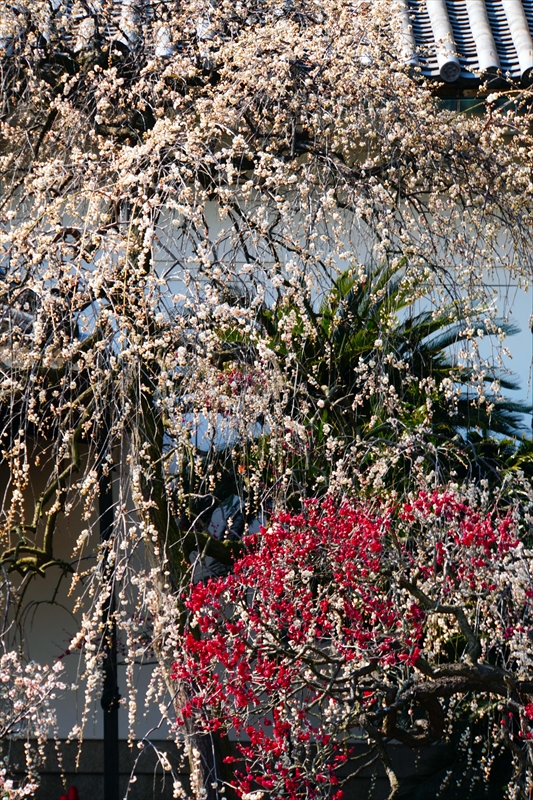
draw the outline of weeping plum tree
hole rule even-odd
[[[527,93],[513,92],[513,103],[480,116],[458,116],[440,108],[422,78],[402,65],[401,26],[390,0],[240,3],[165,0],[150,5],[78,3],[21,0],[3,5],[1,35],[0,180],[1,318],[0,341],[0,433],[6,482],[1,517],[2,563],[20,597],[30,580],[53,571],[71,575],[84,615],[76,641],[90,674],[97,675],[103,656],[101,619],[115,591],[114,619],[125,638],[128,664],[149,646],[184,724],[180,733],[190,756],[195,793],[216,798],[224,780],[216,732],[182,713],[191,701],[190,687],[171,678],[196,562],[211,557],[230,568],[242,545],[220,531],[218,539],[208,532],[213,510],[229,495],[236,496],[243,521],[291,506],[314,494],[351,497],[377,486],[392,494],[442,479],[431,458],[433,408],[454,398],[454,382],[418,377],[408,354],[393,347],[397,313],[382,301],[388,286],[375,285],[375,355],[354,352],[345,428],[322,419],[321,409],[343,397],[345,386],[326,383],[346,378],[336,367],[331,326],[347,324],[342,315],[326,320],[319,308],[346,269],[354,287],[364,287],[381,268],[397,273],[405,303],[422,303],[425,310],[452,308],[474,401],[490,415],[506,377],[502,363],[485,364],[476,339],[478,329],[503,339],[487,277],[495,269],[513,279],[526,281],[531,268],[531,124]],[[106,476],[114,486],[114,523],[105,547],[96,550],[94,567],[85,568],[99,491]],[[64,528],[81,513],[86,522],[70,561],[58,557],[58,520]],[[417,383],[421,401],[408,426],[391,370]],[[527,505],[527,485],[499,481],[509,504],[517,493]],[[368,408],[371,442],[352,424],[359,408]],[[389,467],[403,458],[410,480],[396,488]],[[302,346],[317,361],[301,372]],[[387,418],[387,437],[377,436],[377,418]],[[45,488],[34,497],[31,489],[37,473]],[[490,396],[485,392],[486,375],[495,374]],[[326,465],[321,471],[301,468],[301,463]],[[370,722],[377,730],[384,720],[378,714]]]

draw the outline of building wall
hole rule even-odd
[[[119,751],[120,796],[133,800],[172,800],[173,776],[177,777],[187,791],[189,787],[189,776],[188,769],[174,743],[162,740],[155,740],[139,748],[136,742],[131,748],[122,740]],[[46,763],[41,775],[41,785],[35,796],[35,800],[58,800],[68,787],[73,786],[77,788],[80,800],[90,800],[103,797],[103,765],[104,753],[102,740],[88,740],[83,744],[79,758],[76,744],[59,743],[63,761],[65,783],[63,783],[55,749],[51,743],[48,747]],[[350,779],[344,788],[344,800],[387,800],[390,789],[384,770],[370,755],[366,746],[361,744],[354,747],[354,755],[360,765],[373,761],[355,777]],[[437,747],[427,747],[416,753],[400,745],[391,747],[392,761],[399,779],[416,779],[439,754]],[[156,751],[164,753],[172,771],[164,769]],[[19,742],[15,748],[15,758],[22,758],[22,749]],[[346,777],[346,770],[339,772],[341,778]]]

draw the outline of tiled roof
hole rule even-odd
[[[425,76],[451,83],[458,81],[470,82],[481,77],[491,79],[493,84],[505,79],[524,84],[533,83],[533,0],[391,0],[391,6],[399,9],[402,24],[405,60],[420,67]],[[76,61],[86,52],[107,44],[127,50],[135,50],[141,43],[146,54],[161,58],[169,57],[181,43],[173,41],[170,21],[180,0],[153,2],[146,0],[49,0],[47,14],[39,14],[39,37],[44,46],[51,41],[60,42],[65,53]],[[24,15],[19,14],[18,25],[10,25],[8,17],[17,18],[17,13],[0,12],[0,54],[15,50],[16,30]],[[199,40],[212,38],[209,18],[199,16],[192,24]],[[15,10],[16,4],[5,7]],[[290,4],[290,0],[285,0],[284,7]]]
[[[65,52],[77,59],[85,52],[107,45],[132,50],[142,44],[149,54],[164,58],[171,55],[175,47],[171,37],[168,19],[178,4],[172,0],[155,3],[144,0],[49,0],[47,12],[38,14],[38,40],[44,48],[54,40],[54,50],[60,40]],[[24,15],[17,12],[16,5],[12,5],[10,15],[0,10],[0,53],[13,51],[16,46],[16,39],[24,27]],[[198,38],[202,38],[202,19],[198,19],[196,29]]]
[[[406,59],[420,67],[424,75],[452,83],[461,80],[488,79],[494,84],[505,79],[526,85],[533,81],[533,0],[400,0]]]

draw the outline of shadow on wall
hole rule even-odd
[[[392,761],[402,786],[399,798],[406,800],[429,800],[437,796],[442,800],[463,800],[468,796],[469,800],[501,800],[510,776],[510,762],[504,755],[493,767],[489,780],[483,780],[478,773],[476,779],[460,757],[455,744],[426,747],[416,753],[399,744],[391,748]],[[128,800],[173,800],[173,776],[177,776],[189,797],[188,762],[184,766],[173,741],[156,741],[140,746],[135,744],[129,749],[127,741],[121,740],[119,749],[120,799],[128,796]],[[75,786],[80,800],[99,800],[103,795],[103,740],[84,740],[77,768],[78,743],[60,742],[67,788]],[[381,764],[372,764],[344,785],[344,800],[386,800],[391,790]],[[45,765],[41,772],[42,783],[35,795],[35,800],[58,800],[66,793],[56,755],[54,742],[49,742]],[[14,763],[23,761],[23,741],[12,743]],[[367,749],[362,743],[354,746],[354,755],[364,760]],[[157,755],[157,750],[167,759],[166,770]],[[67,800],[77,800],[72,790]]]

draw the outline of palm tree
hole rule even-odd
[[[437,310],[417,310],[411,291],[404,283],[401,267],[384,266],[357,279],[348,270],[337,279],[316,312],[309,302],[303,307],[285,303],[263,311],[262,320],[271,337],[272,349],[285,359],[292,374],[290,383],[297,388],[289,403],[292,413],[298,407],[306,425],[313,431],[315,449],[320,447],[326,435],[333,433],[346,442],[368,442],[367,457],[371,462],[382,441],[396,441],[408,431],[421,430],[438,455],[439,470],[460,472],[463,476],[480,477],[494,473],[495,465],[512,456],[528,428],[525,417],[532,411],[528,404],[501,396],[500,389],[515,390],[519,387],[512,376],[498,376],[495,369],[476,370],[474,364],[460,364],[454,352],[465,343],[465,312],[456,303]],[[498,319],[489,324],[475,320],[476,335],[490,336],[494,333],[512,335],[519,329]],[[291,351],[279,335],[282,319],[290,314],[299,321],[293,326]],[[470,309],[470,316],[477,319],[480,309]]]

